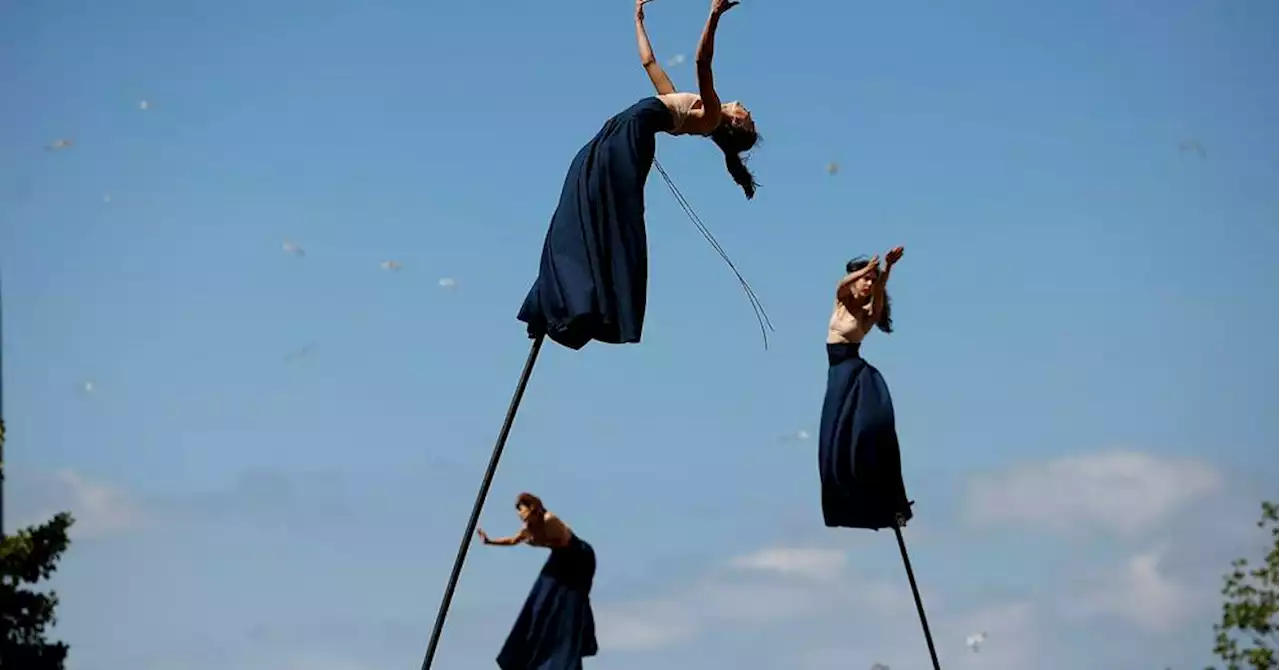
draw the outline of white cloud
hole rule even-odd
[[[600,608],[596,615],[599,642],[605,649],[621,651],[638,651],[662,648],[689,638],[698,632],[696,625],[697,616],[683,610],[678,600],[669,599],[630,603]]]
[[[143,525],[147,520],[144,510],[128,492],[105,482],[97,481],[71,470],[61,470],[51,477],[47,475],[36,476],[36,481],[26,481],[19,490],[21,497],[16,502],[18,525],[23,526],[42,523],[61,511],[70,511],[76,521],[70,532],[75,536],[91,537],[117,534],[133,530]],[[27,488],[35,492],[31,497],[25,495]]]
[[[713,570],[667,594],[634,601],[600,605],[596,612],[601,646],[614,651],[644,651],[666,647],[692,638],[711,628],[726,625],[735,629],[759,627],[824,614],[843,607],[871,608],[881,614],[915,612],[907,587],[854,578],[843,573],[847,558],[843,551],[807,548],[770,547],[726,561],[729,571]]]
[[[1051,667],[1042,656],[1044,652],[1038,630],[1042,622],[1036,607],[1028,602],[1015,601],[995,604],[959,612],[950,612],[946,608],[929,606],[928,611],[932,635],[941,665],[949,670],[1024,670],[1028,668]],[[813,647],[799,654],[795,665],[806,670],[843,670],[881,663],[891,668],[923,668],[929,666],[928,648],[914,606],[887,614],[876,611],[873,617],[860,620],[856,628],[850,624],[848,633],[830,645]],[[965,644],[965,637],[975,629],[987,630],[989,639],[980,652],[973,652]]]
[[[764,549],[730,560],[730,566],[740,569],[772,572],[784,575],[792,575],[818,579],[830,579],[839,575],[846,564],[847,557],[844,551],[827,549],[773,547]]]
[[[1121,569],[1099,577],[1076,595],[1069,597],[1063,606],[1064,614],[1079,617],[1104,616],[1127,620],[1145,631],[1160,633],[1173,630],[1197,613],[1198,601],[1190,588],[1162,571],[1163,549],[1155,549],[1131,556]]]
[[[1173,511],[1218,489],[1223,481],[1219,473],[1203,462],[1189,459],[1167,459],[1136,451],[1115,451],[1060,458],[1041,464],[1019,466],[1003,472],[976,478],[969,483],[966,506],[971,521],[989,524],[1016,523],[1033,525],[1064,531],[1091,528],[1127,535],[1146,530],[1167,519]]]
[[[954,670],[973,670],[1022,669],[1043,666],[1041,657],[1043,649],[1039,632],[1042,622],[1036,607],[1031,603],[1018,601],[985,606],[944,620],[941,631],[946,637],[941,642],[951,659],[946,666]],[[967,638],[975,631],[983,631],[987,636],[976,653],[966,644]]]

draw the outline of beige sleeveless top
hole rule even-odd
[[[664,94],[657,96],[673,112],[674,125],[669,134],[678,135],[683,133],[686,120],[693,109],[700,108],[702,102],[699,94],[693,93],[679,93]]]

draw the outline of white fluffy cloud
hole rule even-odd
[[[1202,462],[1129,451],[1077,455],[973,477],[961,500],[970,520],[984,524],[1021,524],[1083,534],[1068,546],[1080,549],[1059,568],[1008,558],[1021,586],[993,584],[989,595],[968,583],[940,594],[930,590],[940,579],[966,579],[953,570],[944,578],[931,565],[923,571],[924,598],[941,661],[951,670],[1014,670],[1073,667],[1089,655],[1071,644],[1123,644],[1139,631],[1168,637],[1211,617],[1217,564],[1207,571],[1170,540],[1189,535],[1202,538],[1220,524],[1222,475]],[[760,661],[814,670],[863,667],[879,662],[891,668],[927,667],[928,659],[916,610],[900,566],[889,566],[886,556],[868,547],[853,553],[823,547],[770,545],[726,560],[699,577],[632,601],[596,604],[601,644],[609,653],[657,651],[713,635],[730,635],[754,641],[777,640],[793,656]],[[965,646],[966,636],[986,632],[987,640],[977,652]],[[1104,557],[1120,551],[1130,557],[1111,565]],[[1100,628],[1078,624],[1110,621],[1115,624]],[[1179,515],[1188,506],[1203,513]],[[1109,658],[1119,659],[1125,652],[1116,650]],[[668,652],[679,656],[694,647]],[[954,561],[976,560],[959,554]]]
[[[1202,603],[1190,586],[1173,578],[1162,569],[1163,549],[1158,548],[1130,556],[1122,567],[1102,574],[1078,593],[1071,595],[1064,604],[1064,613],[1078,617],[1104,616],[1125,620],[1149,632],[1163,633],[1173,630],[1193,616]]]
[[[1026,602],[1006,602],[954,614],[943,611],[930,611],[932,630],[941,665],[949,670],[1025,670],[1029,668],[1054,667],[1044,659],[1039,630],[1044,623],[1035,606]],[[924,668],[929,666],[928,652],[916,614],[913,610],[882,619],[872,632],[877,639],[874,661],[890,668]],[[805,670],[842,670],[871,667],[872,661],[866,660],[868,645],[865,639],[852,639],[813,648],[802,653],[797,665]],[[988,641],[979,653],[969,650],[964,643],[966,636],[977,630],[988,632]]]
[[[148,519],[144,509],[133,496],[123,489],[72,470],[62,470],[50,475],[38,475],[23,478],[15,502],[15,519],[18,527],[42,523],[57,513],[69,510],[75,519],[72,534],[79,537],[98,537],[131,531],[144,525]]]
[[[1018,466],[1005,471],[972,479],[967,491],[966,509],[971,521],[987,524],[1027,524],[1063,531],[1087,529],[1102,530],[1125,536],[1149,529],[1168,518],[1177,509],[1218,489],[1222,480],[1218,472],[1202,462],[1189,459],[1166,459],[1135,451],[1115,451],[1065,457],[1040,464]]]
[[[799,618],[827,611],[834,605],[855,598],[871,606],[883,608],[902,605],[902,599],[911,597],[885,584],[857,581],[842,573],[848,557],[840,550],[773,546],[730,559],[723,565],[729,570],[715,569],[665,595],[600,606],[597,616],[602,647],[614,650],[635,651],[662,648],[691,638],[717,625],[757,626]]]
[[[891,668],[927,667],[928,654],[914,603],[905,579],[884,581],[864,578],[850,569],[848,552],[830,549],[772,546],[727,560],[728,570],[713,570],[669,596],[599,608],[601,645],[612,652],[653,650],[687,641],[716,630],[730,630],[746,636],[782,635],[794,644],[789,666],[810,670],[834,670],[882,663]],[[1024,670],[1037,664],[1044,618],[1033,604],[1023,601],[992,602],[958,609],[937,593],[924,593],[937,650],[946,667],[961,670]],[[976,631],[988,632],[990,641],[978,654],[965,647],[966,636]],[[780,632],[797,621],[812,637],[797,639]]]
[[[845,552],[839,550],[806,548],[771,547],[732,559],[729,565],[739,569],[761,571],[819,579],[830,579],[838,576],[845,566],[847,559]]]

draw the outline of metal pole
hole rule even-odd
[[[473,541],[479,518],[525,390],[535,364],[545,336],[540,334],[535,337],[494,448],[475,501],[439,608],[421,670],[430,670],[442,634],[445,621],[470,546]]]
[[[5,427],[3,406],[3,383],[4,379],[3,368],[4,353],[3,340],[3,312],[2,283],[0,283],[0,538],[5,537],[4,528],[4,460]]]
[[[920,619],[934,670],[941,670],[935,647],[930,631],[925,611],[911,565],[901,529],[904,524],[903,518],[899,515],[898,523],[894,526],[894,530]]]

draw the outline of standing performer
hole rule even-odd
[[[527,324],[531,339],[544,334],[564,346],[578,350],[592,339],[611,344],[640,342],[647,294],[647,243],[644,214],[644,188],[654,157],[657,132],[710,138],[723,152],[727,169],[749,199],[753,197],[757,184],[741,156],[758,142],[752,114],[739,102],[723,103],[714,86],[712,67],[715,35],[721,16],[739,3],[728,0],[712,0],[710,14],[695,53],[698,93],[679,93],[654,57],[644,26],[644,6],[651,0],[637,0],[635,18],[641,62],[659,95],[643,99],[607,121],[595,137],[578,152],[570,166],[543,247],[539,274],[517,317]]]
[[[596,566],[595,554],[591,546],[574,534],[564,522],[546,509],[539,498],[529,493],[521,493],[516,499],[516,509],[524,525],[517,534],[508,538],[490,539],[483,530],[477,529],[478,536],[486,545],[511,546],[523,543],[552,550],[497,658],[501,670],[582,670],[582,658],[596,655],[598,651],[593,614],[589,597]]]
[[[828,379],[820,427],[819,467],[824,521],[827,527],[877,529],[894,527],[912,517],[902,477],[899,446],[890,392],[878,370],[859,355],[861,342],[874,326],[886,333],[892,332],[891,304],[885,287],[893,266],[903,257],[904,247],[898,247],[885,254],[885,268],[881,271],[878,257],[851,260],[847,265],[847,275],[839,282],[827,337]]]

